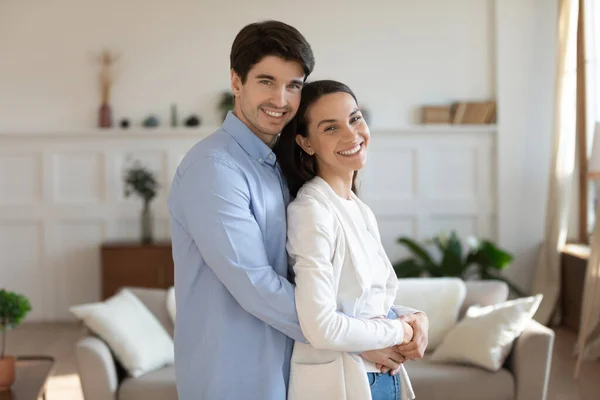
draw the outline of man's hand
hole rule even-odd
[[[366,351],[360,354],[362,358],[375,364],[380,369],[382,373],[387,373],[388,371],[392,371],[392,376],[399,372],[400,365],[405,362],[405,358],[399,351],[397,346],[393,346],[388,348],[377,350]]]
[[[427,316],[422,312],[401,316],[399,318],[411,325],[414,331],[412,340],[409,343],[396,346],[400,353],[404,356],[406,360],[415,360],[420,359],[424,356],[428,343],[428,334],[429,322]]]

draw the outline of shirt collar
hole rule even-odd
[[[257,135],[253,132],[238,118],[234,115],[232,111],[229,111],[223,123],[223,129],[229,133],[244,150],[247,154],[261,164],[266,164],[272,167],[276,166],[276,156],[272,149],[259,139]]]

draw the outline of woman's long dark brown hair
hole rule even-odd
[[[340,82],[329,80],[319,80],[305,84],[302,90],[301,101],[296,115],[284,129],[283,129],[275,149],[275,153],[285,179],[292,197],[296,197],[298,191],[304,183],[314,178],[317,174],[317,168],[315,156],[312,156],[305,152],[296,142],[296,134],[308,137],[308,112],[310,107],[323,96],[329,94],[342,92],[351,95],[356,102],[356,97],[349,87]],[[357,171],[355,171],[352,184],[352,190],[356,193],[355,182]]]

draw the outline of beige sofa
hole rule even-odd
[[[172,365],[146,374],[136,378],[128,377],[125,371],[115,359],[106,343],[94,335],[90,334],[79,341],[76,345],[76,361],[85,400],[164,400],[177,399],[174,369]],[[148,308],[158,319],[172,337],[174,328],[167,310],[166,303],[167,291],[160,289],[129,288]]]
[[[535,322],[530,322],[528,329],[517,339],[503,369],[498,372],[488,372],[480,368],[453,364],[435,364],[427,361],[427,356],[422,360],[407,363],[406,367],[410,376],[417,399],[422,400],[497,400],[544,400],[546,396],[554,338],[553,331]],[[114,359],[107,345],[97,337],[90,335],[79,341],[76,346],[76,357],[85,400],[162,400],[177,399],[173,366],[169,366],[134,379],[125,375]],[[467,294],[462,308],[463,312],[472,304],[489,305],[506,300],[508,295],[508,289],[504,283],[487,281],[467,282]],[[166,308],[166,290],[132,289],[144,304],[152,311],[172,336],[173,326]],[[252,398],[249,394],[248,400],[262,400]]]

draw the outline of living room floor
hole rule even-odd
[[[52,355],[57,360],[53,374],[48,383],[46,400],[83,400],[74,354],[74,346],[77,340],[85,334],[83,327],[76,323],[28,323],[22,325],[10,332],[7,338],[7,353],[15,355]],[[547,400],[590,400],[597,399],[600,392],[600,362],[584,362],[578,380],[573,379],[575,360],[573,356],[573,351],[576,335],[572,331],[562,328],[555,330],[556,335],[549,388]]]

